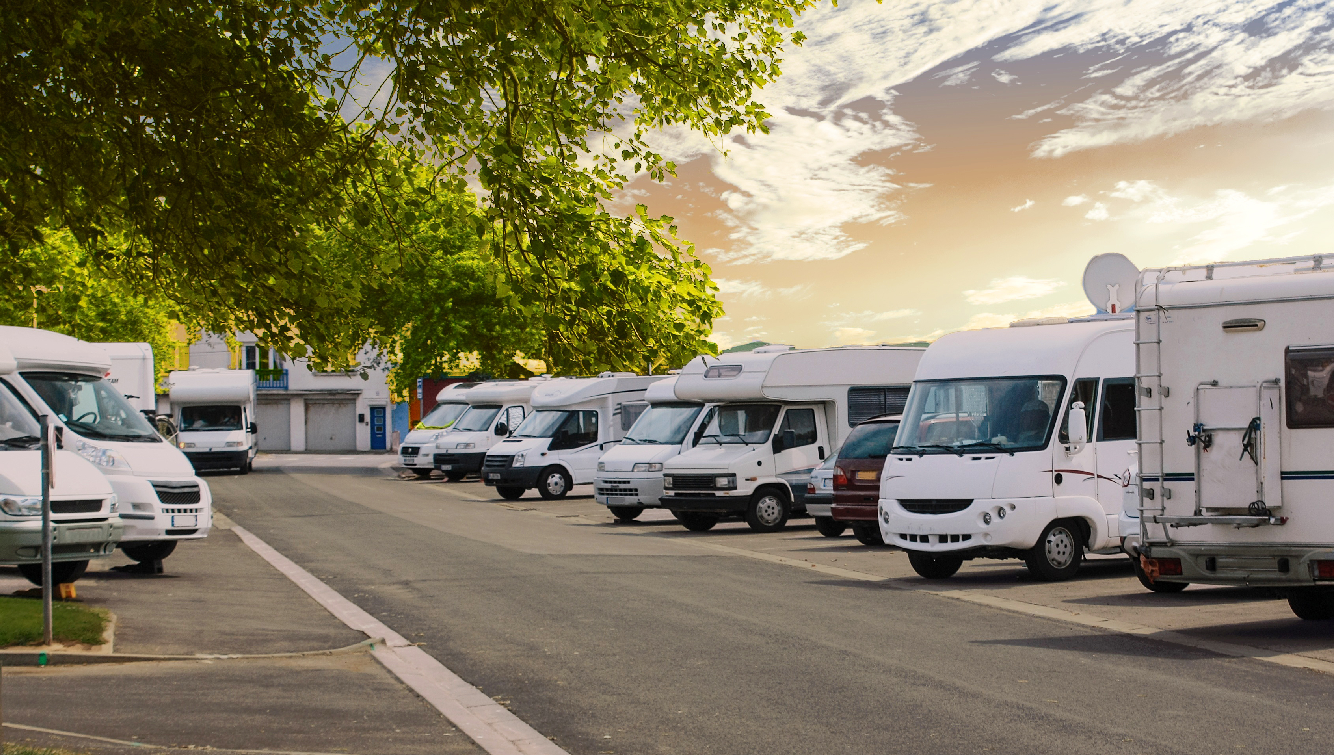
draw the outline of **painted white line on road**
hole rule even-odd
[[[386,644],[373,646],[373,654],[388,670],[416,692],[491,755],[569,755],[508,710],[457,676],[438,661],[261,540],[240,526],[233,525],[232,529],[243,542],[312,597],[333,615],[348,626],[373,638],[384,638]]]

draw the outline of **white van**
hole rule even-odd
[[[42,584],[42,500],[40,426],[31,407],[12,384],[18,364],[8,350],[0,345],[0,399],[0,564],[17,566],[22,574],[34,584]],[[118,500],[106,478],[91,463],[68,450],[54,450],[51,496],[52,541],[52,582],[57,584],[74,582],[85,572],[90,559],[110,556],[122,536],[124,526],[117,514]]]
[[[124,522],[124,534],[120,546],[126,556],[143,563],[165,559],[181,540],[206,538],[211,526],[211,495],[207,484],[198,478],[186,456],[160,436],[152,424],[105,378],[112,367],[103,347],[53,332],[29,328],[0,326],[0,345],[7,346],[17,361],[18,373],[7,380],[38,413],[52,415],[64,428],[64,447],[92,462],[107,478],[120,501],[120,515]]]
[[[1139,278],[1136,331],[1140,410],[1141,510],[1138,548],[1147,582],[1181,586],[1192,582],[1277,588],[1286,591],[1292,611],[1304,619],[1334,619],[1334,457],[1334,275],[1321,256],[1148,270]]]
[[[468,408],[466,392],[482,383],[464,382],[447,385],[437,393],[437,403],[400,442],[399,459],[401,466],[412,471],[420,478],[429,477],[434,467],[435,442]]]
[[[493,381],[480,384],[465,393],[469,407],[448,430],[438,436],[435,441],[434,465],[450,481],[458,481],[469,475],[480,474],[487,451],[500,442],[521,425],[531,411],[530,400],[534,390],[547,379],[539,377],[521,381]]]
[[[573,485],[591,483],[595,476],[597,463],[606,449],[622,438],[645,403],[642,398],[648,386],[668,376],[640,376],[626,372],[606,372],[594,378],[556,378],[545,381],[534,390],[531,399],[532,412],[510,437],[495,445],[486,455],[483,466],[483,480],[504,498],[512,500],[521,497],[526,490],[536,487],[541,497],[549,499],[563,498]]]
[[[712,528],[722,517],[742,516],[755,531],[774,531],[783,527],[792,513],[805,513],[804,496],[812,470],[840,445],[854,426],[869,417],[900,411],[924,349],[876,346],[802,350],[774,344],[743,353],[696,357],[681,370],[674,391],[679,398],[718,404],[696,447],[664,462],[662,506],[670,509],[688,530],[701,531]]]
[[[130,404],[149,417],[157,413],[157,396],[154,358],[151,343],[112,342],[98,344],[106,351],[111,363],[110,374],[107,379],[117,388]]]
[[[633,521],[647,508],[661,507],[663,464],[669,459],[696,446],[702,437],[705,424],[712,418],[713,408],[700,401],[688,401],[678,398],[675,392],[677,377],[673,376],[650,385],[645,393],[647,408],[632,407],[641,412],[620,444],[608,450],[598,462],[594,483],[596,501],[606,506],[621,521]]]
[[[251,470],[258,448],[258,428],[256,422],[256,383],[254,370],[208,369],[193,368],[189,370],[169,372],[167,381],[172,412],[178,430],[177,443],[196,471],[234,469],[245,475]]]

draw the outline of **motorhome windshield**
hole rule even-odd
[[[40,441],[40,427],[26,406],[8,390],[0,390],[0,450],[26,449],[35,447]]]
[[[915,382],[911,389],[901,428],[893,447],[895,453],[962,453],[969,449],[1010,452],[1041,449],[1047,446],[1057,415],[1057,408],[1066,380],[1059,376],[1007,378],[979,378]]]
[[[702,409],[701,405],[681,404],[657,404],[649,407],[636,421],[622,442],[626,444],[657,444],[676,445],[683,441]]]
[[[86,374],[72,373],[24,372],[23,377],[44,401],[71,430],[81,436],[96,440],[131,442],[161,442],[162,438],[144,416],[130,405],[114,385],[102,378]]]
[[[233,431],[243,429],[242,418],[242,408],[238,405],[199,405],[197,406],[186,406],[181,409],[181,431]]]
[[[478,405],[470,407],[453,425],[453,429],[460,431],[481,431],[490,428],[493,421],[503,407],[496,405]]]
[[[838,456],[844,459],[883,459],[888,455],[899,426],[899,422],[868,422],[858,426],[852,430]]]
[[[706,429],[702,438],[722,444],[728,443],[741,444],[759,444],[767,441],[779,414],[781,407],[773,404],[732,404],[718,407],[717,412]]]
[[[444,429],[450,427],[470,406],[465,403],[438,403],[418,424],[418,429]]]

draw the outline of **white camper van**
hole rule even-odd
[[[196,369],[170,372],[167,380],[172,411],[178,430],[177,443],[197,471],[234,469],[245,475],[251,470],[258,448],[258,428],[256,422],[256,384],[254,370]]]
[[[450,428],[435,439],[434,465],[450,481],[458,481],[469,475],[480,474],[487,451],[500,442],[521,425],[531,411],[530,400],[534,390],[547,378],[533,378],[523,381],[493,381],[480,384],[465,393],[469,407],[453,424]]]
[[[667,377],[607,372],[593,378],[557,378],[544,381],[531,393],[532,412],[510,437],[497,444],[487,453],[483,465],[483,481],[506,499],[518,499],[527,489],[536,488],[543,499],[563,498],[573,485],[591,483],[595,476],[596,464],[606,449],[620,440],[646,404],[642,398],[648,386]]]
[[[1118,301],[1107,306],[1105,293],[1097,302],[1108,313],[1078,320],[1052,318],[1014,322],[1010,327],[953,333],[933,342],[922,361],[893,448],[882,473],[879,506],[881,533],[886,543],[907,549],[913,569],[930,580],[952,577],[964,560],[976,558],[1022,558],[1033,575],[1040,580],[1067,580],[1079,570],[1085,551],[1117,553],[1120,545],[1118,519],[1136,463],[1133,369],[1133,321],[1123,313],[1133,302],[1133,282],[1138,270],[1117,254],[1122,264],[1115,268],[1125,280],[1113,285]]]
[[[719,404],[702,433],[698,446],[664,462],[662,506],[670,509],[688,530],[701,531],[712,528],[722,517],[742,516],[754,530],[773,531],[784,527],[791,514],[805,512],[803,500],[812,470],[840,445],[854,426],[870,417],[900,410],[924,349],[902,347],[849,347],[794,351],[790,346],[772,345],[744,353],[697,357],[685,366],[678,377],[674,392],[681,399]]]
[[[622,521],[634,520],[647,508],[659,508],[663,492],[663,465],[669,459],[696,446],[702,437],[705,424],[712,416],[712,408],[699,401],[687,401],[676,397],[675,386],[678,378],[674,376],[649,385],[644,397],[647,405],[620,443],[606,452],[598,462],[594,484],[596,501],[609,507],[611,512]]]
[[[149,343],[113,342],[98,344],[106,351],[111,363],[110,374],[107,380],[116,387],[131,405],[146,415],[151,416],[155,414],[157,409],[156,394],[156,379],[153,350]]]
[[[468,408],[465,392],[481,384],[474,382],[453,383],[441,389],[437,395],[437,404],[418,423],[400,443],[399,453],[401,466],[415,473],[418,477],[425,478],[429,476],[434,467],[435,442]]]
[[[112,366],[103,348],[65,335],[39,329],[0,326],[0,344],[8,347],[16,360],[19,372],[8,381],[39,414],[51,414],[65,429],[63,446],[93,463],[106,476],[118,498],[125,531],[120,546],[125,555],[140,562],[160,561],[170,555],[179,540],[206,538],[211,526],[211,496],[207,484],[198,478],[182,452],[164,440],[144,415],[128,403],[121,392],[105,379]]]
[[[1146,270],[1139,280],[1136,331],[1139,391],[1141,479],[1139,551],[1147,582],[1181,585],[1193,582],[1285,589],[1293,611],[1303,619],[1334,619],[1334,471],[1334,274],[1321,256]]]
[[[0,564],[15,565],[30,582],[42,584],[42,502],[40,426],[30,405],[21,398],[13,383],[18,364],[8,350],[0,346],[0,399]],[[117,514],[118,502],[111,486],[96,467],[80,456],[67,450],[54,450],[51,499],[53,583],[70,583],[85,572],[90,559],[110,556],[122,536],[124,526]]]

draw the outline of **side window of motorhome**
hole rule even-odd
[[[559,450],[576,448],[598,442],[598,413],[594,410],[567,412],[567,418],[554,435],[549,448],[553,450]]]
[[[1136,432],[1134,383],[1133,378],[1115,378],[1104,380],[1097,441],[1124,440],[1135,440]]]
[[[818,440],[815,419],[815,414],[813,409],[791,409],[786,412],[779,428],[779,438],[786,438],[787,431],[793,431],[795,440],[789,445],[785,439],[782,443],[782,448],[777,450],[785,450],[815,444]]]
[[[1334,346],[1319,347],[1289,347],[1285,352],[1287,428],[1307,428],[1334,427],[1334,382],[1330,379],[1334,370]]]
[[[895,415],[903,413],[910,389],[906,386],[867,386],[848,389],[848,425],[854,427],[871,418],[884,415]]]
[[[627,402],[620,405],[621,423],[621,431],[628,431],[649,406],[646,402]]]
[[[1059,442],[1064,443],[1069,443],[1068,429],[1064,417],[1068,415],[1070,407],[1076,402],[1083,402],[1086,414],[1088,437],[1092,437],[1094,419],[1096,415],[1095,409],[1099,382],[1097,378],[1081,378],[1076,380],[1067,403],[1066,412],[1062,419],[1059,429]]]

